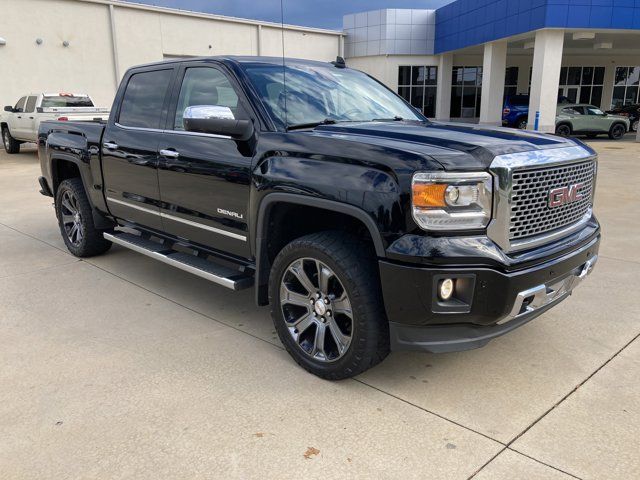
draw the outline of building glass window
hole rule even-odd
[[[453,118],[470,118],[479,117],[480,110],[482,83],[482,66],[454,66],[452,73],[452,81],[451,104],[450,116]]]
[[[611,103],[612,108],[640,103],[639,93],[640,81],[640,67],[616,67],[612,104]]]
[[[400,66],[398,76],[398,94],[403,97],[426,116],[431,118],[435,117],[435,108],[437,89],[437,66]]]
[[[561,67],[559,86],[559,96],[567,97],[569,102],[574,103],[579,103],[592,104],[597,106],[601,105],[605,71],[605,67],[594,67],[587,66],[583,67]]]
[[[506,98],[517,94],[518,79],[519,71],[519,67],[507,67],[506,70],[505,77],[504,100],[506,100]]]

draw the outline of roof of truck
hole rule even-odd
[[[301,64],[325,66],[331,63],[312,60],[286,57],[252,56],[206,56],[204,57],[198,57],[173,59],[136,66],[131,68],[137,68],[178,63],[205,61],[212,61],[243,64],[283,65],[283,61],[286,63],[301,65]]]

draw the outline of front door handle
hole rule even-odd
[[[104,144],[103,142],[103,147],[109,150],[116,150],[119,148],[118,144],[110,142],[105,142]]]
[[[164,149],[159,151],[159,153],[162,157],[170,159],[175,159],[179,158],[180,154],[176,151],[171,149]]]

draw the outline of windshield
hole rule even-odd
[[[286,99],[283,86],[283,67],[278,65],[253,65],[245,67],[247,75],[275,122],[282,128],[288,128],[292,126],[327,122],[389,120],[399,119],[425,121],[425,119],[399,97],[362,72],[330,66],[299,64],[286,66]]]
[[[92,107],[94,106],[91,100],[88,96],[74,96],[64,94],[66,95],[48,96],[44,96],[41,106],[43,108],[54,108],[77,107]]]

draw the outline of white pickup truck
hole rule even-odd
[[[21,144],[27,142],[36,142],[38,130],[41,122],[49,120],[69,121],[98,120],[107,120],[109,115],[109,109],[95,107],[94,103],[88,95],[73,93],[35,93],[26,95],[19,99],[15,106],[5,106],[3,115],[0,119],[0,126],[5,151],[10,154],[19,153]]]

